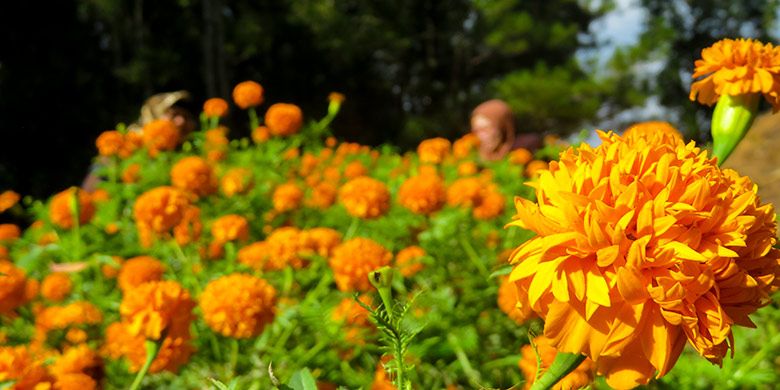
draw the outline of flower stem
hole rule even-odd
[[[358,227],[359,223],[359,218],[357,217],[353,217],[352,221],[346,232],[344,236],[345,241],[352,238],[352,237],[355,233]]]
[[[158,341],[150,340],[145,340],[146,356],[146,360],[140,371],[137,374],[129,390],[134,390],[138,389],[142,381],[149,369],[152,363],[158,354],[160,345],[162,344],[162,340]]]
[[[69,204],[73,221],[72,238],[73,248],[73,252],[72,254],[75,260],[81,260],[82,252],[82,247],[80,231],[80,214],[79,191],[82,190],[73,186],[74,190]]]
[[[254,107],[250,107],[249,109],[248,107],[248,112],[250,120],[250,133],[256,128],[259,126],[259,120],[256,111]]]
[[[537,380],[531,386],[530,390],[546,390],[550,389],[564,377],[574,370],[576,368],[584,361],[586,357],[580,354],[566,353],[558,352],[550,368]]]
[[[237,364],[239,349],[239,343],[237,339],[231,339],[231,352],[229,366],[230,378],[234,377]]]
[[[459,237],[460,242],[469,259],[479,271],[486,279],[489,275],[489,271],[475,250],[466,236],[465,232],[461,230]]]

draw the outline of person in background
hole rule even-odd
[[[508,104],[502,100],[494,99],[482,103],[473,110],[471,117],[471,132],[475,134],[480,141],[479,154],[482,159],[492,161],[504,158],[510,151],[520,148],[525,148],[532,152],[541,147],[542,143],[542,135],[534,133],[527,133],[517,134],[515,126],[515,118]]]

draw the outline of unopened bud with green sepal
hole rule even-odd
[[[722,165],[743,138],[752,124],[757,112],[760,94],[747,94],[732,96],[723,94],[719,99],[714,111],[711,126],[711,132],[713,140],[713,156],[718,157],[718,164]]]

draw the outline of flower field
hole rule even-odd
[[[166,118],[151,121],[135,132],[123,127],[102,133],[96,141],[96,188],[72,187],[41,201],[7,191],[0,195],[0,212],[35,221],[23,231],[13,223],[0,226],[0,389],[192,389],[203,388],[236,389],[409,389],[531,388],[565,365],[556,388],[771,388],[780,382],[780,309],[772,297],[780,283],[780,252],[776,247],[776,217],[773,206],[761,202],[750,179],[718,165],[719,160],[663,122],[643,123],[620,133],[599,132],[600,146],[573,145],[550,136],[535,154],[520,148],[499,161],[480,161],[477,138],[470,134],[454,141],[438,138],[421,141],[416,151],[401,153],[392,146],[368,147],[335,139],[330,128],[345,98],[332,93],[324,118],[313,118],[292,103],[265,102],[262,86],[249,80],[235,86],[232,105],[218,97],[205,102],[197,131],[186,133]],[[734,89],[778,98],[771,87],[707,87],[733,74],[698,81],[695,88],[702,103],[713,104]],[[233,139],[219,121],[228,115],[248,116],[252,138]],[[696,77],[718,71],[708,63]]]

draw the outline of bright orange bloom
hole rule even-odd
[[[145,340],[142,335],[136,335],[130,332],[127,323],[115,322],[107,327],[106,332],[105,344],[102,349],[102,353],[106,356],[116,359],[124,356],[128,359],[130,371],[135,372],[139,371],[146,359],[146,353],[144,345]],[[157,356],[152,363],[149,372],[154,373],[165,370],[175,372],[179,367],[187,362],[194,350],[190,343],[189,333],[183,334],[176,334],[168,333],[161,346]]]
[[[185,245],[195,241],[199,238],[202,232],[202,224],[200,216],[200,209],[194,206],[190,206],[185,209],[180,223],[173,227],[173,234],[176,241],[179,245]]]
[[[24,271],[17,267],[9,261],[5,260],[0,260],[0,315],[10,316],[14,314],[13,311],[18,307],[25,303],[26,299],[25,287],[27,282]]]
[[[356,217],[368,219],[378,218],[386,213],[390,206],[390,194],[385,184],[375,179],[367,177],[359,177],[344,184],[339,191],[339,199],[341,203],[346,209],[349,214]]]
[[[188,198],[179,190],[173,187],[162,186],[148,191],[137,197],[133,210],[134,218],[143,242],[150,244],[151,240],[143,240],[144,235],[157,234],[167,234],[177,225],[181,223],[190,204]]]
[[[35,321],[36,330],[45,333],[52,330],[64,330],[70,327],[79,327],[83,325],[97,325],[101,323],[103,319],[101,311],[91,303],[84,301],[78,301],[62,306],[50,306],[37,313]]]
[[[372,287],[367,276],[371,271],[390,264],[392,260],[392,253],[375,241],[365,238],[358,237],[349,240],[336,247],[331,258],[329,259],[329,263],[334,273],[336,283],[339,290],[344,291],[370,291]]]
[[[49,371],[58,381],[64,376],[70,374],[85,374],[102,372],[102,361],[98,354],[86,344],[79,344],[79,345],[67,348],[62,354],[56,357],[54,361],[49,367]]]
[[[136,132],[129,132],[124,135],[124,140],[122,145],[118,153],[119,157],[124,159],[129,157],[144,145],[144,138],[142,133]]]
[[[306,245],[306,240],[304,234],[299,229],[292,227],[283,227],[275,230],[267,237],[266,241],[257,242],[246,246],[237,253],[238,261],[255,269],[268,271],[279,270],[283,269],[288,266],[295,268],[299,268],[304,266],[305,262],[302,258],[303,255],[314,250]]]
[[[322,209],[325,209],[333,205],[336,199],[338,189],[335,184],[328,182],[322,182],[312,187],[311,197],[306,203],[310,206]]]
[[[6,190],[0,194],[0,213],[1,213],[11,208],[17,204],[20,198],[19,194],[11,190]]]
[[[195,305],[188,292],[175,281],[152,281],[126,291],[119,310],[123,320],[128,326],[128,331],[133,335],[141,335],[150,340],[158,340],[166,332],[176,335],[189,334],[189,327],[193,317],[192,310]]]
[[[96,140],[96,145],[98,152],[101,156],[113,156],[119,153],[124,143],[124,135],[116,130],[109,130],[100,134]]]
[[[230,241],[246,241],[249,237],[249,225],[247,219],[241,216],[233,214],[223,216],[214,221],[211,227],[212,236],[217,243],[223,244]]]
[[[205,322],[212,330],[226,337],[239,338],[249,338],[259,335],[267,325],[271,323],[275,317],[276,291],[270,284],[263,279],[249,275],[237,273],[225,276],[212,281],[207,285],[200,297],[199,303]]]
[[[504,209],[505,200],[503,195],[499,192],[495,184],[483,179],[475,177],[467,177],[458,179],[451,184],[447,191],[447,203],[452,206],[467,207],[472,209],[472,213],[475,218],[486,220],[496,217],[502,213]]]
[[[243,194],[249,191],[253,187],[254,183],[253,175],[251,170],[244,168],[233,168],[225,173],[220,182],[220,188],[223,194],[228,197],[231,197],[238,194]]]
[[[469,133],[456,140],[453,144],[452,148],[454,157],[461,159],[468,157],[471,152],[475,150],[480,144],[478,137],[473,133]]]
[[[265,124],[268,128],[271,134],[277,136],[289,136],[297,133],[303,125],[303,115],[301,110],[297,105],[284,103],[276,103],[269,107],[265,115]]]
[[[527,149],[523,148],[518,148],[518,149],[511,151],[508,156],[510,163],[517,165],[525,165],[530,162],[533,158],[533,154]]]
[[[682,134],[673,126],[669,122],[661,121],[648,121],[634,124],[624,131],[623,138],[632,141],[636,141],[636,138],[646,138],[650,137],[655,138],[654,142],[668,142],[675,143],[679,140],[683,140]]]
[[[534,160],[526,165],[525,170],[525,176],[529,178],[534,178],[538,176],[542,171],[547,170],[549,165],[547,162],[540,160]]]
[[[48,300],[58,302],[66,298],[72,290],[73,285],[68,274],[59,272],[53,273],[46,276],[41,284],[41,295]]]
[[[272,267],[265,268],[270,260],[270,253],[268,243],[265,241],[260,241],[245,246],[240,249],[237,254],[237,258],[239,262],[251,268],[258,270],[271,270]]]
[[[13,390],[41,389],[45,389],[49,388],[51,379],[42,363],[36,360],[30,352],[28,347],[24,346],[0,346],[0,383],[8,381],[13,381],[13,385],[9,388]]]
[[[344,328],[346,341],[353,344],[365,345],[365,334],[373,330],[373,325],[369,317],[369,312],[359,304],[351,297],[347,298],[343,298],[333,311],[331,315],[334,322],[342,323]],[[372,306],[372,300],[369,294],[363,294],[358,298],[364,305]]]
[[[265,126],[260,126],[252,130],[251,136],[253,141],[258,144],[263,143],[269,140],[271,135],[269,129]]]
[[[0,224],[0,242],[5,241],[12,242],[19,238],[21,234],[21,229],[17,225],[13,224]]]
[[[143,139],[143,143],[146,147],[150,156],[154,157],[161,151],[175,150],[180,140],[180,130],[172,121],[165,119],[156,119],[144,125],[142,135]]]
[[[97,382],[93,378],[86,374],[82,373],[70,373],[68,374],[64,374],[56,378],[53,389],[58,390],[92,390],[98,388]]]
[[[264,91],[262,86],[256,82],[252,81],[245,81],[236,85],[233,90],[232,95],[234,101],[242,110],[260,105],[264,101],[263,94]]]
[[[223,117],[228,114],[229,109],[228,102],[221,98],[210,98],[205,101],[203,105],[203,112],[209,117]]]
[[[424,264],[422,263],[421,258],[425,257],[427,254],[423,248],[415,245],[404,248],[397,253],[395,261],[395,265],[404,277],[410,277],[422,270],[424,268]]]
[[[762,94],[773,107],[775,112],[780,109],[780,47],[776,47],[771,44],[766,44],[750,39],[723,39],[702,50],[702,59],[695,60],[695,68],[692,78],[700,78],[692,84],[689,98],[710,106],[717,102],[722,94],[733,96],[748,94]]]
[[[300,207],[304,194],[300,187],[292,182],[279,185],[273,192],[272,200],[274,209],[278,212],[285,212],[294,210]]]
[[[466,176],[470,176],[475,174],[478,172],[478,168],[476,164],[472,161],[464,161],[459,164],[457,168],[458,175],[463,177]]]
[[[400,204],[411,211],[416,214],[427,215],[437,211],[442,208],[446,200],[446,189],[443,181],[437,174],[424,174],[411,177],[400,186],[398,194],[398,200]]]
[[[344,94],[336,92],[331,92],[328,96],[328,101],[333,102],[339,103],[343,103],[344,102],[346,98]]]
[[[347,179],[353,179],[359,177],[368,175],[368,169],[363,165],[361,161],[356,160],[351,162],[345,167],[344,172],[344,177]]]
[[[171,168],[171,179],[173,186],[183,190],[188,191],[200,197],[210,195],[217,191],[217,179],[212,168],[205,159],[195,156],[190,156],[180,160]]]
[[[579,389],[587,387],[594,380],[593,365],[593,360],[587,359],[567,375],[562,378],[552,389],[561,390]],[[530,389],[532,384],[536,381],[537,361],[537,356],[530,344],[526,344],[521,349],[521,358],[518,364],[525,378],[525,382],[524,389]],[[550,340],[543,336],[537,336],[533,341],[537,348],[542,364],[542,373],[547,370],[554,360],[557,353]]]
[[[418,146],[417,151],[421,162],[426,163],[438,164],[442,162],[447,155],[449,154],[451,145],[450,141],[444,138],[437,138],[427,139],[422,141]]]
[[[390,355],[385,355],[377,365],[374,378],[371,384],[370,390],[397,390],[397,388],[393,385],[392,381],[385,368],[383,363],[387,363],[390,359]]]
[[[101,266],[101,272],[105,278],[110,279],[117,278],[124,262],[124,259],[118,256],[112,256],[113,263],[103,264]]]
[[[341,242],[341,234],[337,231],[330,228],[318,227],[302,231],[302,237],[303,245],[306,249],[302,251],[304,253],[308,251],[315,253],[323,257],[329,257],[333,251]]]
[[[139,180],[139,175],[141,166],[137,163],[131,163],[127,168],[122,171],[121,178],[122,182],[126,184],[135,183]]]
[[[72,228],[74,223],[73,218],[73,214],[71,208],[71,201],[75,193],[77,193],[79,214],[79,224],[86,224],[91,220],[95,213],[95,209],[94,204],[90,196],[87,192],[75,187],[72,187],[57,194],[53,197],[50,206],[50,218],[52,223],[62,228],[67,229]]]
[[[515,268],[509,277],[533,310],[545,320],[545,333],[562,352],[583,353],[594,360],[598,373],[604,374],[611,387],[624,388],[647,382],[654,375],[661,377],[673,367],[687,340],[701,355],[718,364],[733,345],[732,325],[753,326],[748,315],[770,301],[769,294],[780,286],[780,252],[775,248],[776,224],[773,206],[760,204],[754,183],[731,170],[723,170],[693,143],[660,143],[643,138],[630,141],[613,134],[599,133],[603,144],[594,149],[585,144],[565,151],[532,185],[536,190],[537,204],[521,198],[516,199],[517,214],[510,224],[528,229],[539,235],[520,246],[511,257]]]
[[[529,319],[535,316],[527,302],[523,305],[518,305],[519,299],[515,284],[509,282],[508,277],[501,278],[501,283],[498,292],[498,297],[497,301],[499,309],[505,313],[518,324],[523,324]]]
[[[160,281],[165,271],[165,266],[157,259],[150,256],[139,256],[126,260],[122,265],[117,280],[118,285],[122,291],[126,293],[129,290],[148,282],[155,281]]]

